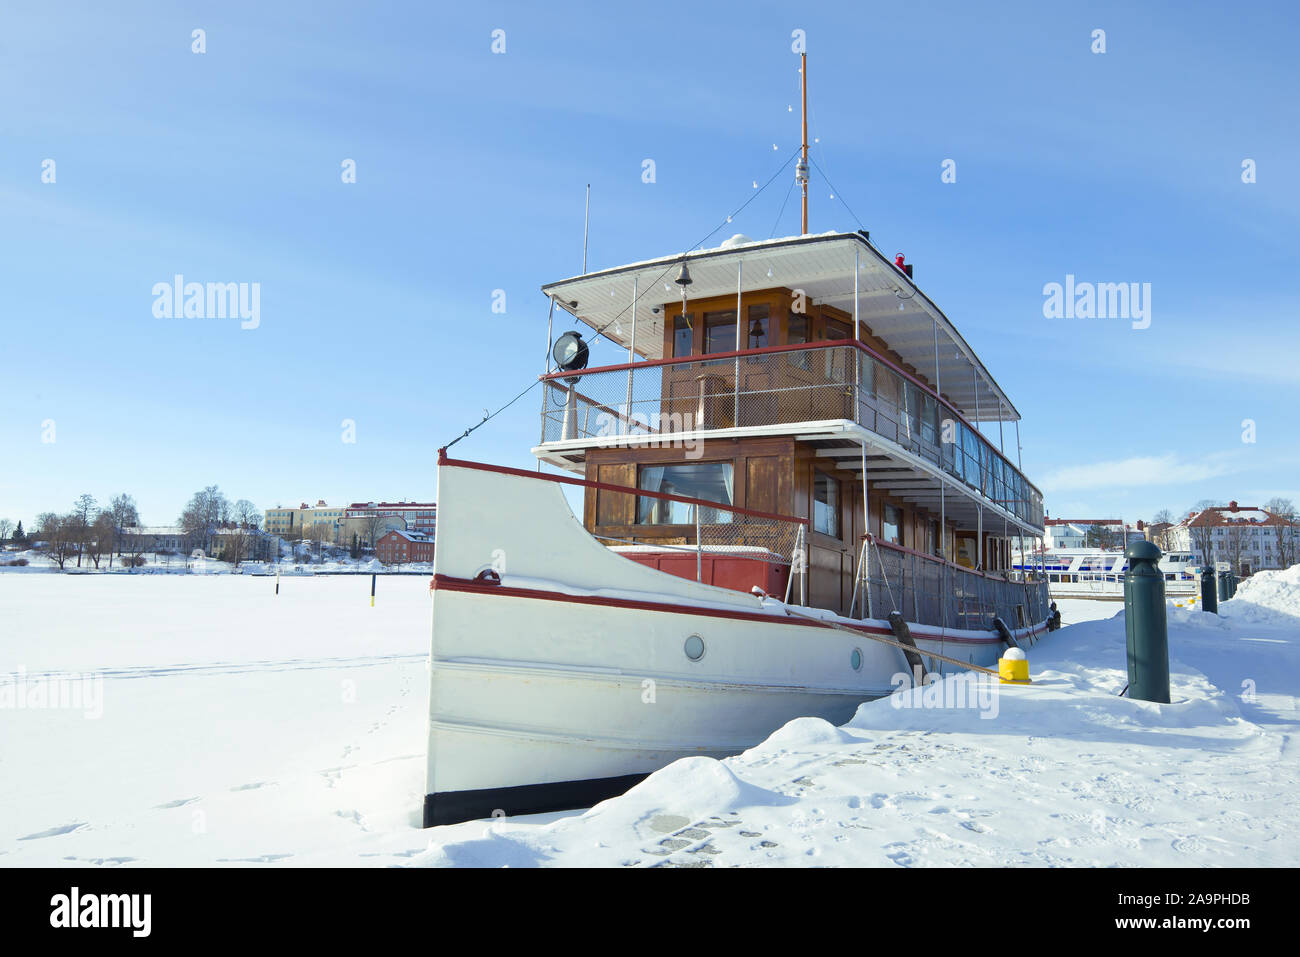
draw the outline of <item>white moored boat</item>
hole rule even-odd
[[[1103,600],[1123,600],[1128,561],[1122,549],[1084,548],[1056,548],[1029,555],[1028,567],[1046,574],[1052,598],[1077,598]],[[1165,592],[1168,597],[1185,597],[1199,594],[1199,565],[1191,552],[1174,551],[1162,555],[1158,567],[1165,579]],[[1021,570],[1024,566],[1017,553],[1014,567]]]
[[[1042,495],[1019,470],[1019,413],[947,317],[913,284],[911,267],[885,258],[864,232],[811,235],[807,231],[805,127],[803,235],[759,242],[737,235],[718,246],[573,277],[542,287],[552,306],[626,352],[626,362],[588,369],[589,346],[576,331],[548,340],[538,457],[567,475],[464,462],[439,454],[425,825],[587,806],[616,794],[679,757],[739,753],[799,715],[845,722],[861,702],[891,693],[914,674],[994,665],[1004,645],[1032,639],[1052,621],[1045,577],[1012,568],[1012,548],[1043,535]],[[582,493],[579,515],[569,507],[566,489]]]

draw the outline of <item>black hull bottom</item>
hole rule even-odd
[[[423,813],[423,826],[427,828],[504,815],[511,817],[528,814],[587,808],[599,802],[622,794],[645,778],[647,774],[631,774],[617,777],[426,794]]]

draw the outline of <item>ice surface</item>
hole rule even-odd
[[[1300,766],[1293,742],[1300,725],[1300,569],[1254,576],[1216,616],[1169,606],[1172,704],[1160,705],[1116,696],[1126,683],[1124,619],[1117,602],[1060,601],[1066,627],[1027,648],[1033,685],[998,689],[994,708],[951,704],[954,678],[864,705],[839,729],[817,718],[797,718],[745,753],[722,761],[701,757],[678,761],[625,794],[586,811],[422,829],[430,599],[426,577],[382,577],[371,609],[368,577],[285,577],[278,597],[273,579],[248,576],[0,575],[0,681],[72,673],[101,682],[100,708],[0,708],[0,865],[427,865],[431,866],[1026,865],[1293,865],[1300,856]]]

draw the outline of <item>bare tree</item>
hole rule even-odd
[[[1240,575],[1242,571],[1242,557],[1244,549],[1246,534],[1242,525],[1235,523],[1229,523],[1226,527],[1224,541],[1225,551],[1233,575]]]
[[[113,498],[107,510],[112,517],[117,528],[136,527],[141,524],[139,514],[133,497],[125,493],[121,493]]]
[[[128,532],[121,535],[119,544],[126,558],[128,567],[133,570],[145,563],[144,555],[147,545],[147,538],[138,532]]]
[[[1213,527],[1208,520],[1198,516],[1189,526],[1190,533],[1194,548],[1200,553],[1202,565],[1206,567],[1213,567]]]
[[[107,511],[111,516],[115,531],[114,538],[114,550],[120,554],[122,548],[120,539],[124,529],[139,527],[141,523],[139,514],[133,497],[125,493],[121,493],[112,499]],[[112,563],[112,556],[110,552],[110,568]]]
[[[6,518],[0,518],[0,546],[2,546],[10,537],[13,532],[14,526],[12,521]]]
[[[86,549],[97,571],[102,556],[106,554],[111,557],[114,545],[116,531],[111,514],[106,511],[100,513],[90,527],[90,533],[87,538]]]
[[[188,541],[188,548],[202,548],[206,551],[209,547],[216,529],[224,522],[229,520],[230,510],[230,503],[215,484],[194,493],[182,514],[179,523]]]
[[[385,533],[388,519],[377,512],[369,512],[362,518],[362,526],[366,540],[364,544],[371,548],[376,547],[378,539]]]
[[[1275,531],[1279,566],[1286,569],[1297,562],[1297,515],[1295,507],[1290,499],[1274,496],[1264,507],[1275,519],[1274,527]]]
[[[261,527],[263,517],[261,512],[248,499],[240,499],[234,503],[231,509],[233,520],[247,529],[257,529]]]
[[[222,560],[229,562],[237,569],[240,563],[247,559],[252,542],[252,533],[242,526],[236,525],[236,527],[222,532],[218,537],[221,543],[221,556]]]
[[[96,499],[88,493],[83,493],[77,499],[68,517],[70,526],[75,539],[77,551],[77,567],[81,567],[83,554],[91,536],[90,529],[98,510]]]
[[[44,544],[44,550],[58,565],[62,571],[75,546],[68,527],[68,518],[48,511],[38,516],[38,536]]]
[[[1149,527],[1158,527],[1153,536],[1153,541],[1164,552],[1169,552],[1173,547],[1173,532],[1174,516],[1170,509],[1161,509],[1155,515]]]

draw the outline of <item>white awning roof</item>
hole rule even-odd
[[[578,276],[542,286],[543,293],[555,297],[558,306],[625,349],[630,345],[633,327],[633,287],[636,283],[636,353],[648,359],[663,358],[664,316],[651,308],[680,300],[681,288],[673,283],[683,260],[688,263],[693,283],[687,288],[688,300],[736,294],[739,263],[742,292],[781,287],[803,289],[811,301],[854,313],[854,257],[859,258],[858,299],[860,320],[928,380],[935,379],[935,338],[937,325],[939,386],[968,420],[993,421],[1012,421],[1020,418],[1018,411],[947,317],[860,233],[830,233],[760,241],[728,242],[719,247],[670,256]]]

